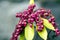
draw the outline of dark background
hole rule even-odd
[[[19,19],[18,20],[15,16],[16,13],[22,11],[27,8],[29,4],[29,0],[0,0],[0,40],[9,40],[15,28],[16,24],[17,24]],[[53,10],[52,11],[53,16],[54,15],[56,19],[56,23],[58,24],[58,28],[60,29],[60,0],[35,0],[35,4],[38,6],[35,8],[39,8],[43,7],[49,9]],[[52,37],[54,34],[53,30],[49,35],[50,40],[60,40],[60,36],[53,38]],[[42,40],[36,32],[35,31],[35,35],[34,40]],[[48,31],[50,31],[49,29]]]

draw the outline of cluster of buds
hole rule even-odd
[[[60,31],[57,27],[57,25],[55,21],[55,17],[51,15],[50,14],[49,22],[52,24],[55,29],[56,35],[59,35],[60,33]]]
[[[38,26],[37,30],[40,31],[42,31],[44,27],[43,23],[44,23],[42,19],[40,18],[45,18],[49,20],[50,24],[51,22],[53,26],[54,26],[56,34],[60,34],[60,31],[57,29],[54,16],[52,15],[50,10],[45,10],[47,9],[41,8],[36,10],[32,10],[37,6],[36,5],[32,5],[28,6],[28,9],[27,9],[22,12],[17,13],[16,16],[18,18],[20,18],[19,22],[16,26],[16,28],[13,34],[12,33],[12,37],[11,40],[17,40],[19,35],[22,33],[27,24],[29,24],[32,29],[32,25],[34,21],[36,24],[36,26]],[[47,18],[49,15],[50,18],[49,19]]]

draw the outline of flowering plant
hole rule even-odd
[[[34,10],[34,9],[37,6],[34,4],[34,0],[30,0],[30,4],[27,9],[22,12],[17,13],[16,16],[17,18],[20,18],[19,23],[16,25],[16,28],[13,34],[11,40],[17,40],[19,35],[20,35],[20,40],[24,40],[26,38],[26,40],[33,40],[33,37],[34,37],[34,26],[36,27],[36,31],[37,31],[37,33],[39,34],[40,37],[45,40],[47,40],[47,36],[48,36],[48,34],[46,28],[50,29],[51,30],[56,32],[56,35],[59,35],[60,33],[59,29],[57,28],[57,24],[55,23],[55,17],[52,15],[50,10],[47,10],[43,8],[39,8],[40,9]],[[34,24],[36,24],[34,25]],[[36,25],[36,26],[35,25]]]

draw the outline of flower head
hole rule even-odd
[[[29,39],[32,40],[34,36],[34,24],[33,24],[35,22],[36,23],[36,30],[42,39],[43,38],[44,40],[47,40],[47,36],[48,34],[47,34],[47,30],[46,30],[47,27],[48,29],[55,31],[58,36],[60,34],[60,31],[58,30],[56,23],[55,23],[55,17],[51,14],[51,10],[47,10],[43,8],[40,8],[40,9],[34,10],[34,8],[36,7],[36,5],[32,3],[33,4],[28,6],[28,9],[24,10],[23,12],[20,12],[16,14],[16,16],[17,18],[20,18],[19,22],[18,23],[16,26],[14,33],[12,34],[12,37],[11,40],[17,40],[19,35],[21,35],[22,33],[24,33],[24,30],[25,30],[25,36],[27,40],[29,40]],[[29,34],[29,37],[28,34]],[[33,2],[33,1],[31,0]],[[48,17],[50,17],[48,18]],[[31,33],[29,34],[29,33]],[[30,2],[31,3],[31,2]],[[31,34],[31,35],[30,35]]]

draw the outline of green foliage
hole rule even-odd
[[[55,30],[52,24],[50,23],[49,22],[47,19],[42,18],[44,22],[44,24],[43,22],[44,26],[51,30]]]
[[[45,28],[41,31],[38,31],[38,32],[39,35],[42,39],[47,40],[47,36],[48,34],[46,28],[44,27]]]
[[[25,36],[26,40],[32,40],[34,36],[34,26],[32,26],[32,29],[28,23],[25,29]]]
[[[25,37],[24,33],[21,33],[19,37],[19,40],[24,40],[25,38]]]

